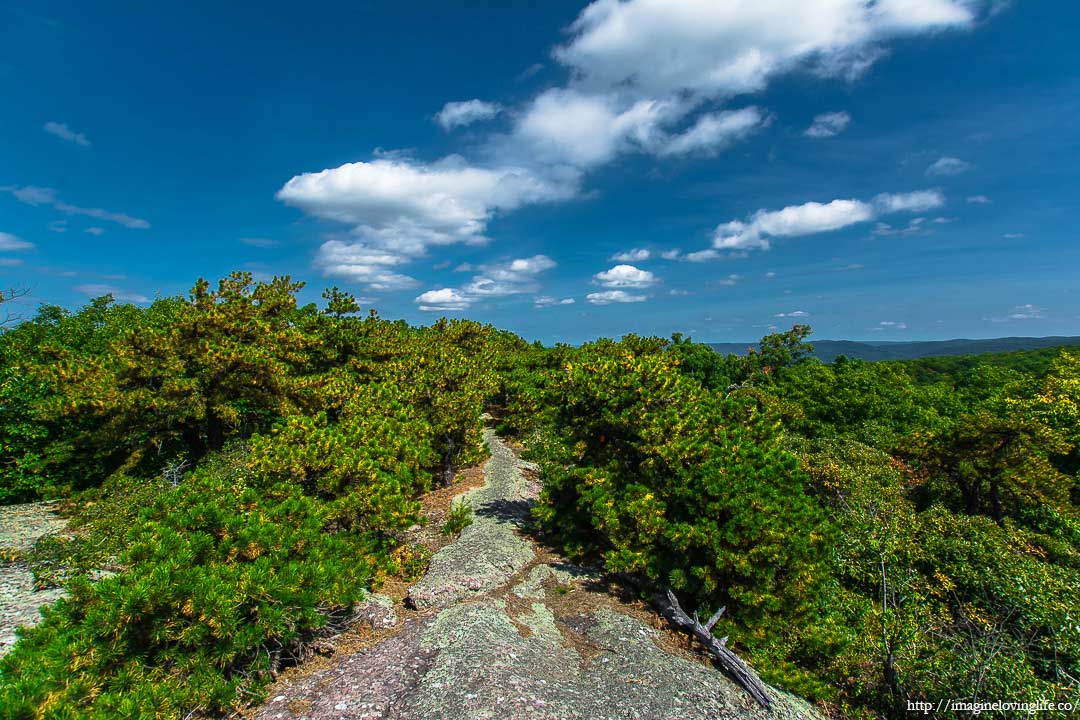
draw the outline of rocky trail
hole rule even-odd
[[[365,609],[370,628],[328,645],[325,656],[287,671],[271,689],[267,701],[250,715],[259,720],[467,720],[480,719],[533,720],[692,720],[821,718],[808,703],[772,688],[773,709],[763,709],[745,691],[714,668],[680,636],[668,630],[652,609],[607,585],[598,573],[568,564],[521,533],[539,488],[527,475],[531,468],[490,430],[484,436],[492,455],[484,467],[484,484],[463,496],[474,508],[474,522],[433,556],[427,574],[401,597],[375,596]]]
[[[25,563],[5,556],[0,559],[0,655],[4,654],[14,645],[18,626],[35,624],[41,620],[40,609],[64,596],[60,588],[36,589],[32,571]],[[55,512],[57,503],[43,502],[30,504],[0,507],[0,553],[20,553],[30,550],[38,539],[46,535],[62,532],[67,522]]]

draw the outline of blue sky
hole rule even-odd
[[[32,288],[32,301],[76,307],[104,291],[137,303],[187,291],[198,276],[214,279],[236,269],[308,280],[307,300],[333,284],[349,290],[387,316],[425,324],[444,314],[483,320],[545,342],[577,342],[602,335],[687,333],[702,341],[747,341],[796,322],[810,323],[817,338],[892,340],[1080,333],[1079,247],[1074,216],[1080,196],[1080,58],[1074,46],[1080,11],[1075,3],[1026,0],[613,0],[531,3],[246,3],[188,2],[159,11],[154,3],[0,2],[0,284]]]

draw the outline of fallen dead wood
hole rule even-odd
[[[703,645],[708,652],[714,657],[722,670],[742,687],[764,707],[770,709],[772,701],[764,684],[753,669],[726,646],[727,638],[716,639],[711,631],[726,609],[721,607],[704,625],[700,622],[696,611],[691,617],[683,610],[673,592],[669,588],[664,595],[657,595],[657,601],[663,616],[679,629],[690,634]]]

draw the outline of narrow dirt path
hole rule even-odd
[[[622,598],[595,573],[566,563],[519,533],[539,488],[525,476],[528,467],[489,429],[484,438],[493,455],[484,468],[486,484],[464,495],[474,508],[474,521],[457,540],[434,555],[427,574],[410,589],[407,602],[415,609],[364,647],[335,655],[316,670],[280,681],[255,716],[261,720],[470,720],[477,718],[516,720],[710,720],[764,718],[821,718],[807,703],[776,690],[774,710],[765,712],[744,691],[688,650],[683,639],[665,631],[653,612],[633,599]]]

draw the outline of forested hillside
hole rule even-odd
[[[1010,337],[976,340],[963,339],[939,341],[908,341],[862,342],[843,340],[829,340],[815,341],[812,354],[823,362],[832,362],[842,356],[852,359],[875,361],[890,360],[899,361],[933,357],[946,357],[999,354],[1044,349],[1054,352],[1062,347],[1080,346],[1080,337]],[[754,343],[709,343],[710,347],[722,354],[746,355]]]
[[[769,681],[817,703],[835,717],[902,717],[910,699],[1077,699],[1080,669],[1080,353],[1063,350],[982,358],[879,363],[845,360],[824,364],[811,356],[806,326],[763,338],[755,353],[723,356],[680,335],[544,347],[475,322],[442,320],[421,328],[363,313],[350,294],[328,289],[323,307],[297,305],[299,284],[286,277],[260,283],[240,273],[143,308],[99,298],[74,314],[52,305],[0,336],[0,503],[65,498],[75,532],[45,543],[29,556],[41,583],[62,583],[70,593],[0,661],[0,718],[214,717],[251,702],[306,643],[340,626],[351,604],[390,577],[414,577],[427,562],[422,549],[405,542],[405,530],[420,520],[418,497],[483,458],[481,414],[490,411],[501,433],[515,436],[539,465],[543,487],[534,514],[537,533],[575,561],[597,563],[641,592],[670,588],[704,616],[727,606],[717,631]]]

